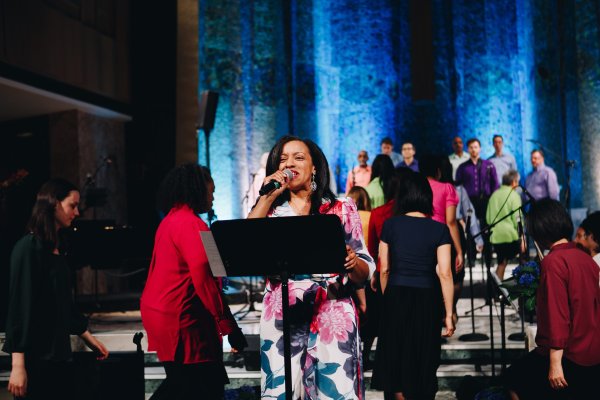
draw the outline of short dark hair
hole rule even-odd
[[[502,185],[511,186],[516,179],[518,178],[519,174],[519,172],[515,170],[508,170],[502,177]]]
[[[596,249],[597,252],[600,248],[600,211],[595,211],[587,216],[584,220],[579,226],[584,230],[587,235],[593,235],[594,240],[599,244],[599,248]]]
[[[315,178],[317,189],[311,195],[311,205],[310,214],[319,214],[324,199],[329,203],[327,210],[335,205],[336,197],[330,188],[330,174],[328,162],[324,154],[318,145],[309,139],[305,139],[295,136],[288,135],[279,139],[270,151],[266,167],[266,177],[276,172],[279,168],[281,156],[285,144],[294,141],[298,141],[303,143],[308,147],[311,158],[316,171]],[[284,203],[290,199],[290,195],[289,190],[285,190],[272,204],[272,209]]]
[[[480,143],[479,139],[476,138],[472,138],[467,141],[467,148],[471,143],[476,142],[481,146],[481,141]]]
[[[527,218],[527,229],[542,248],[547,249],[554,243],[562,239],[571,240],[573,233],[573,223],[565,207],[558,201],[547,198],[532,203]]]
[[[503,138],[502,135],[498,134],[494,134],[496,135],[493,135],[492,141],[493,141],[497,138],[500,138],[503,142]]]
[[[532,155],[537,152],[538,153],[544,158],[545,158],[545,156],[543,150],[539,149],[535,149],[533,150],[532,150],[530,155]]]
[[[382,139],[380,145],[382,144],[386,144],[393,145],[393,143],[391,139],[392,138],[386,137]]]
[[[199,165],[195,163],[186,163],[175,167],[169,171],[161,183],[159,190],[158,201],[158,206],[161,211],[166,214],[174,207],[185,205],[189,207],[197,214],[203,213],[208,211],[208,190],[207,185],[213,181],[208,168]]]
[[[367,192],[364,187],[358,186],[353,186],[348,193],[348,197],[355,199],[353,195],[356,195],[356,200],[355,202],[358,210],[371,211],[371,206],[369,196]]]
[[[36,199],[28,225],[28,230],[45,244],[53,249],[59,245],[59,240],[56,229],[56,219],[55,214],[57,205],[67,197],[72,191],[79,192],[79,190],[74,184],[64,179],[56,178],[48,181],[42,185],[37,194]]]
[[[412,144],[414,143],[410,141],[406,141],[404,142],[403,142],[402,146],[406,145],[408,144],[412,146],[415,151],[416,149],[416,148],[414,144]]]
[[[432,215],[433,211],[433,194],[429,183],[426,177],[421,173],[415,173],[408,175],[401,181],[396,195],[394,207],[394,215],[399,215],[411,212],[420,212],[427,215]]]

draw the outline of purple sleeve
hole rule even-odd
[[[463,171],[462,164],[459,164],[459,166],[457,168],[455,176],[455,183],[458,185],[463,185],[464,187],[463,180]]]
[[[498,176],[497,175],[496,169],[493,163],[490,162],[491,171],[490,178],[490,195],[499,188]]]
[[[555,200],[559,200],[559,188],[556,174],[553,169],[548,169],[547,185],[548,195],[550,198]]]

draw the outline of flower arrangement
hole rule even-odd
[[[511,300],[522,297],[526,310],[530,312],[534,311],[536,306],[536,292],[539,285],[540,273],[539,263],[533,261],[529,261],[515,267],[512,272],[512,277],[505,280],[502,287],[506,288],[509,293],[509,297]]]

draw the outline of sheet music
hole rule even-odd
[[[226,277],[227,275],[225,267],[222,260],[212,233],[211,231],[200,231],[200,234],[209,263],[213,276],[218,277]]]

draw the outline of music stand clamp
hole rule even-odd
[[[340,220],[336,215],[314,215],[309,216],[217,221],[212,225],[212,233],[225,269],[227,276],[246,276],[279,275],[282,282],[282,301],[285,383],[286,399],[292,400],[290,327],[288,315],[289,309],[289,300],[288,279],[296,274],[321,274],[340,273],[345,271],[344,265],[346,254],[344,235]]]

